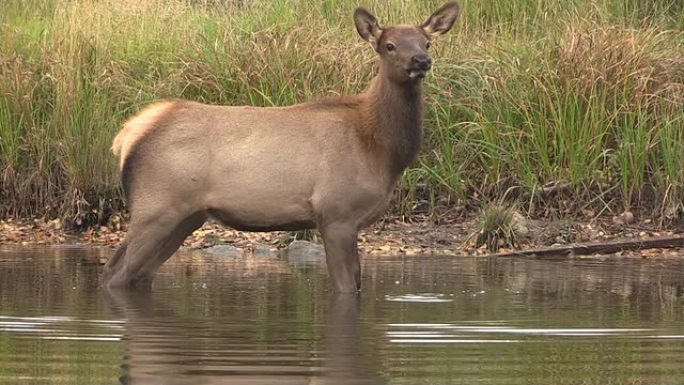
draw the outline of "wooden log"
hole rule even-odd
[[[611,241],[600,243],[582,243],[544,248],[538,248],[522,250],[515,250],[508,252],[498,253],[487,255],[494,257],[536,256],[539,257],[545,257],[575,255],[610,254],[623,251],[652,249],[661,248],[669,248],[684,247],[684,236],[680,235],[678,236],[662,237],[646,239],[636,239]]]

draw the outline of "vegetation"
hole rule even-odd
[[[490,203],[483,208],[479,218],[479,231],[475,243],[475,247],[480,247],[485,245],[490,252],[497,252],[500,247],[517,247],[519,235],[517,230],[518,226],[514,218],[515,210],[513,207],[500,204]]]
[[[433,213],[445,206],[470,206],[503,199],[517,201],[529,215],[572,214],[587,208],[600,212],[631,208],[662,218],[675,211],[684,196],[684,2],[678,0],[461,0],[463,13],[453,33],[435,45],[436,69],[426,81],[428,104],[425,148],[417,164],[405,173],[394,209],[408,215],[419,210]],[[285,105],[323,96],[359,92],[373,75],[373,52],[358,39],[350,16],[359,1],[339,0],[163,0],[4,0],[0,17],[0,215],[58,215],[71,224],[102,222],[121,205],[116,159],[109,151],[111,140],[123,120],[150,101],[161,98],[183,98],[220,104]],[[443,0],[391,2],[364,0],[362,4],[372,9],[384,22],[420,22]],[[547,195],[548,186],[566,186]]]

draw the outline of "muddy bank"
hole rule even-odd
[[[396,218],[385,220],[359,233],[359,248],[364,255],[485,255],[491,252],[484,247],[474,247],[480,225],[477,217],[440,218],[438,225],[429,218],[414,218],[410,223]],[[614,219],[596,220],[585,222],[578,220],[540,221],[526,220],[520,224],[520,233],[516,250],[525,250],[585,243],[602,243],[620,240],[631,241],[673,236],[683,233],[679,228],[659,229],[649,220],[626,222]],[[27,245],[49,245],[80,244],[115,247],[126,234],[126,223],[115,215],[108,225],[76,232],[64,230],[60,220],[32,219],[16,219],[0,220],[0,244]],[[239,254],[248,253],[271,254],[287,247],[295,241],[304,241],[320,245],[321,240],[317,232],[296,233],[286,232],[250,233],[231,230],[210,221],[185,240],[184,247],[194,249],[209,249],[214,253]],[[620,255],[644,257],[664,255],[669,256],[684,256],[684,248],[667,248],[619,252]],[[504,253],[514,251],[512,247],[504,245],[499,251]],[[293,247],[302,247],[305,243],[294,242]]]

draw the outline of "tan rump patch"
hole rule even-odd
[[[113,153],[120,156],[120,168],[123,168],[126,159],[135,143],[143,137],[155,127],[155,123],[159,121],[170,109],[174,104],[174,102],[162,102],[150,105],[146,107],[126,122],[123,127],[114,139],[111,149]]]

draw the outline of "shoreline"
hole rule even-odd
[[[518,248],[502,247],[494,253],[483,247],[475,247],[474,243],[478,233],[478,218],[442,218],[439,224],[434,224],[427,218],[414,218],[410,223],[394,218],[387,218],[359,232],[359,251],[363,256],[398,255],[411,256],[426,255],[473,256],[530,254],[531,250],[560,248],[566,251],[558,255],[573,255],[570,245],[605,244],[621,241],[632,244],[675,236],[684,233],[678,229],[657,229],[649,220],[628,224],[616,223],[615,218],[585,223],[577,220],[544,221],[526,220],[524,225],[528,235],[518,240]],[[109,225],[77,231],[65,231],[58,219],[46,220],[41,218],[0,220],[0,244],[20,246],[91,246],[115,248],[126,234],[126,225],[117,216]],[[308,232],[306,239],[298,239],[293,232],[276,232],[260,233],[242,232],[226,228],[213,221],[209,221],[185,240],[182,248],[188,250],[214,249],[218,253],[222,250],[230,254],[276,254],[298,240],[321,244],[320,236],[314,231]],[[647,258],[654,257],[684,257],[684,247],[652,247],[592,255],[608,255]]]

